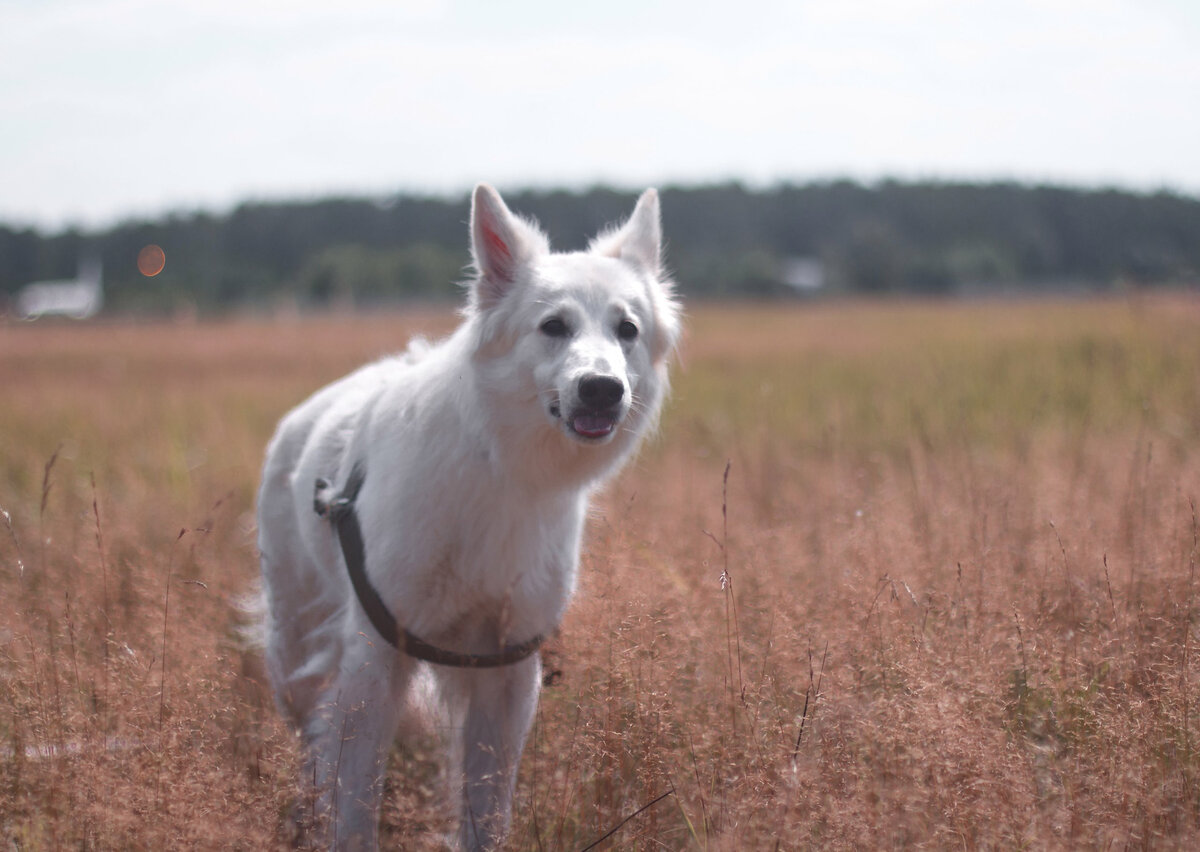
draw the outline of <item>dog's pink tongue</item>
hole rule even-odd
[[[613,430],[613,422],[611,418],[598,415],[581,414],[576,416],[572,424],[575,431],[579,434],[589,438],[602,437]]]

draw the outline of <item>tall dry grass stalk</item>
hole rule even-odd
[[[1196,568],[1200,555],[1200,304],[1182,297],[1169,300],[968,305],[902,304],[696,308],[662,434],[603,496],[590,528],[580,595],[545,658],[549,678],[522,766],[511,849],[661,849],[1194,847],[1200,840],[1197,739]],[[17,849],[286,848],[297,750],[262,688],[258,660],[239,643],[237,606],[256,572],[252,507],[261,452],[276,418],[306,393],[365,359],[399,347],[415,327],[437,334],[454,323],[440,315],[181,326],[0,327],[0,839]],[[434,848],[446,822],[435,742],[399,746],[388,781],[385,838],[400,849]]]

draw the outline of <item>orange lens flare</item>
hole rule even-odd
[[[157,245],[152,244],[146,246],[140,250],[137,259],[138,270],[146,277],[154,277],[162,271],[165,265],[165,253],[162,248]]]

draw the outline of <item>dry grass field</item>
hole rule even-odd
[[[1146,301],[694,306],[662,433],[598,500],[588,537],[580,593],[545,658],[552,673],[521,768],[512,850],[711,850],[955,848],[1197,848],[1200,844],[1200,521],[1200,301],[1180,296]],[[256,659],[237,643],[238,603],[257,573],[252,502],[263,448],[277,417],[315,388],[365,360],[398,348],[413,330],[439,335],[455,322],[450,313],[181,325],[0,325],[0,714],[0,842],[6,849],[285,849],[296,747],[260,685]],[[384,821],[394,848],[432,849],[445,825],[433,734],[395,752]]]

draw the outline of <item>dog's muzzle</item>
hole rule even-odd
[[[578,381],[576,388],[577,401],[566,414],[565,421],[570,431],[583,439],[592,440],[603,439],[612,433],[624,414],[625,387],[621,380],[611,375],[586,375]]]

